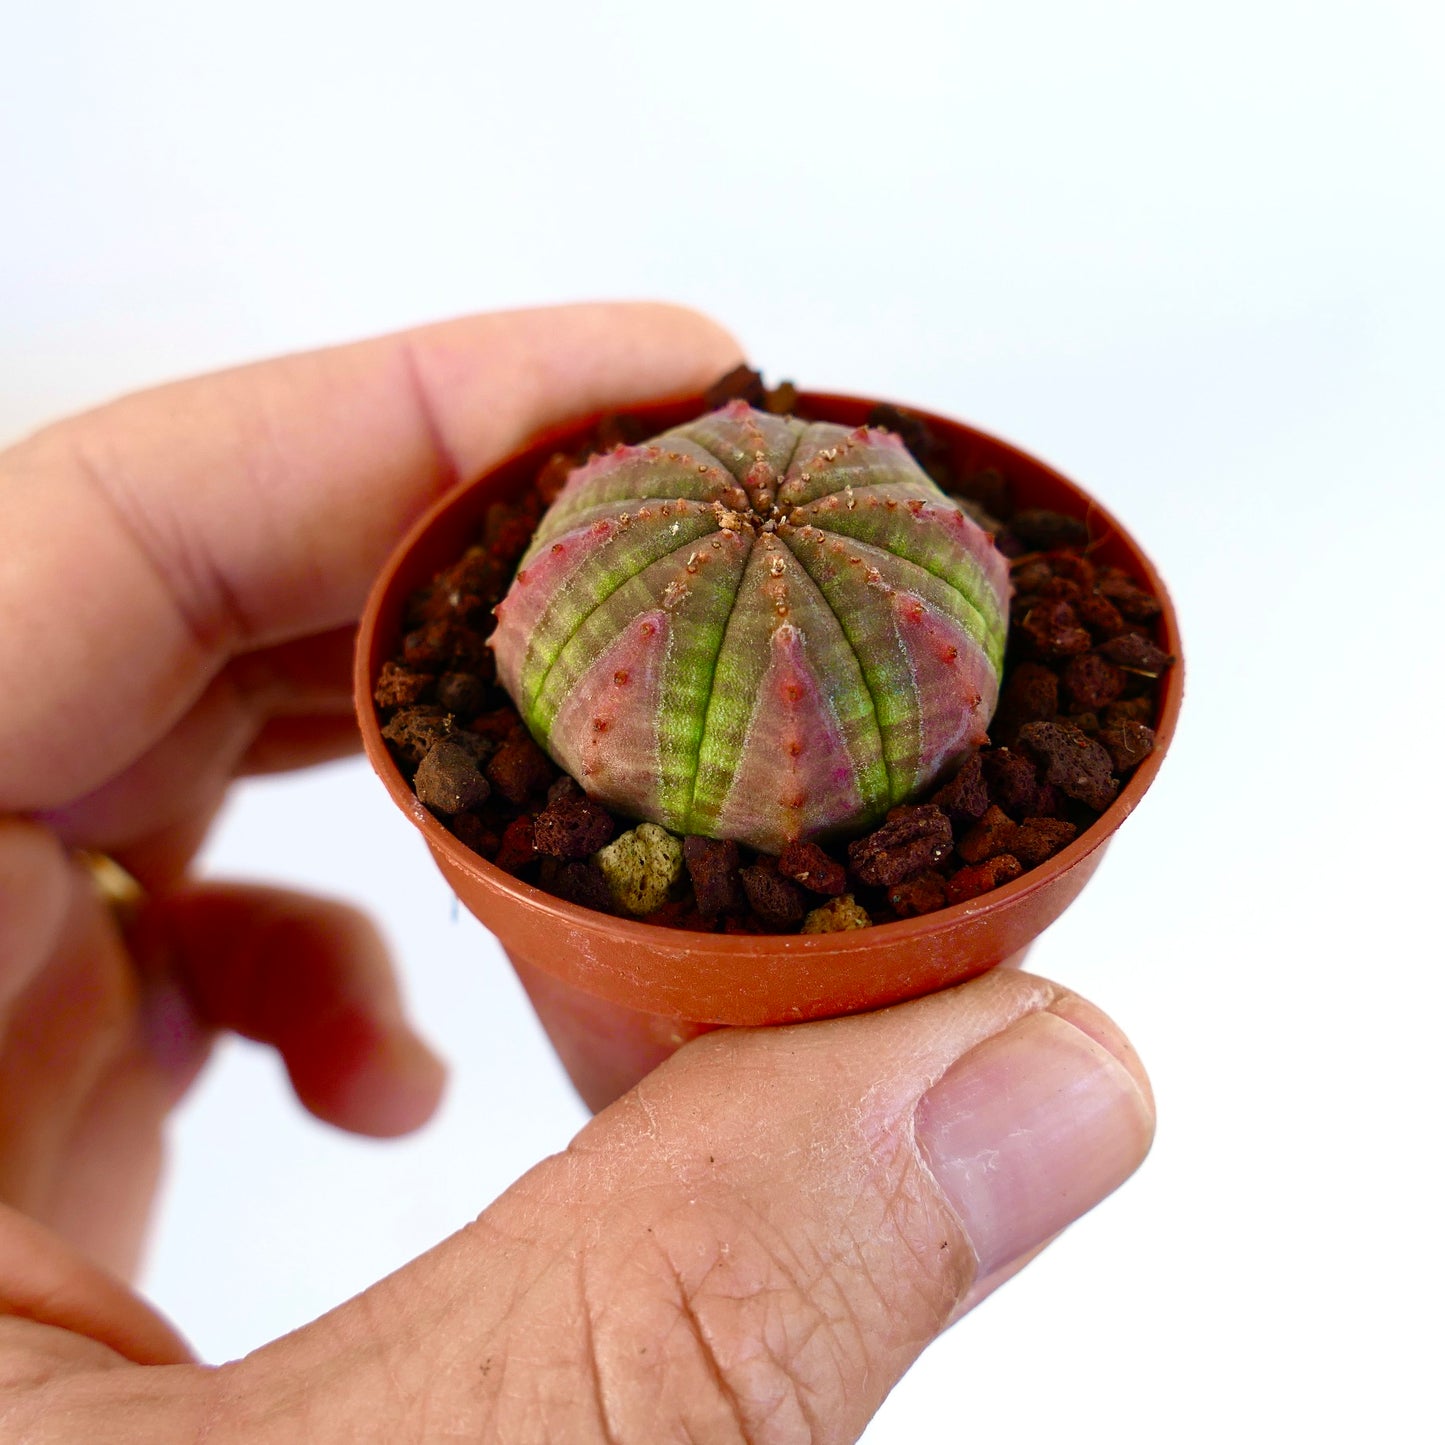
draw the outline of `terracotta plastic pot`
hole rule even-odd
[[[371,700],[381,663],[398,652],[406,598],[457,558],[480,529],[488,504],[525,489],[547,458],[587,434],[591,421],[548,436],[479,478],[455,488],[419,521],[391,557],[373,590],[361,623],[355,673],[356,701],[367,755],[397,804],[420,832],[460,900],[498,939],[530,988],[566,1060],[569,1045],[552,1022],[571,1008],[580,1029],[599,1024],[663,1053],[709,1026],[775,1024],[850,1013],[915,997],[974,976],[1020,953],[1063,912],[1093,874],[1112,835],[1150,787],[1172,738],[1184,686],[1181,663],[1166,673],[1153,753],[1132,774],[1107,812],[1061,852],[1016,880],[978,899],[919,917],[860,930],[822,935],[732,936],[693,933],[606,916],[563,901],[499,870],[462,845],[421,805],[391,759]],[[1179,658],[1180,642],[1175,615],[1154,567],[1119,522],[1075,485],[1023,451],[959,423],[913,409],[951,449],[961,474],[995,466],[1009,476],[1020,508],[1040,507],[1088,517],[1098,560],[1120,566],[1155,592],[1163,605],[1161,644]],[[860,426],[875,403],[847,396],[803,393],[797,410],[810,417]],[[705,410],[701,397],[637,409],[658,432]]]

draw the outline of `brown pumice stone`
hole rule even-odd
[[[894,808],[883,827],[848,845],[849,869],[862,883],[891,888],[910,876],[943,860],[953,846],[952,826],[940,809],[930,804]]]
[[[1098,811],[1103,811],[1113,800],[1119,785],[1113,774],[1112,760],[1106,750],[1071,723],[1038,722],[1029,724],[1020,730],[1020,745],[1038,761],[1048,782],[1065,794]]]
[[[497,750],[487,765],[487,775],[493,786],[511,803],[520,804],[535,795],[543,792],[557,775],[556,770],[541,750],[525,733],[511,735]]]
[[[561,860],[581,860],[589,858],[612,840],[617,830],[615,821],[605,809],[588,798],[571,779],[563,778],[551,786],[547,806],[535,815],[533,821],[533,846],[538,854]]]
[[[1097,740],[1108,752],[1116,772],[1121,776],[1127,775],[1152,752],[1155,741],[1154,731],[1140,722],[1125,718],[1102,727]]]
[[[1001,855],[1010,854],[1027,867],[1037,866],[1073,839],[1078,827],[1065,820],[1033,816],[1018,824],[995,806],[989,809],[982,820],[961,839],[958,846],[958,855],[965,863],[978,864]]]
[[[440,677],[436,685],[436,695],[438,703],[447,710],[463,718],[469,718],[480,712],[485,704],[487,696],[487,686],[482,677],[474,673],[462,672],[447,672]]]
[[[789,929],[802,922],[808,910],[803,891],[780,873],[775,859],[761,855],[755,865],[741,869],[742,884],[751,908],[764,923],[777,930]]]
[[[952,875],[947,881],[946,890],[948,902],[954,904],[971,901],[1022,875],[1025,870],[1019,860],[1011,855],[996,855],[981,864],[965,866]]]
[[[1126,680],[1122,670],[1098,652],[1088,652],[1069,659],[1063,670],[1060,680],[1065,694],[1072,709],[1092,711],[1102,708],[1119,697],[1124,690]]]
[[[379,709],[413,706],[421,702],[434,683],[434,677],[427,673],[411,670],[392,660],[383,663],[375,688],[375,699]]]
[[[476,757],[457,740],[444,738],[429,749],[418,767],[413,781],[418,798],[435,811],[449,817],[475,807],[486,799],[490,791],[489,785],[478,767]]]
[[[847,881],[846,870],[815,843],[798,841],[788,844],[778,858],[778,869],[781,874],[811,892],[826,896],[839,896],[846,891]]]
[[[975,752],[964,763],[956,774],[927,800],[941,811],[956,828],[982,817],[989,806],[988,788],[983,773],[983,752]]]
[[[982,756],[982,773],[987,785],[990,800],[1013,817],[1029,816],[1047,810],[1048,797],[1041,785],[1037,768],[1029,756],[1017,748],[1000,747],[986,751]]]
[[[481,757],[483,752],[482,740],[459,728],[453,715],[435,705],[420,704],[415,706],[399,708],[382,730],[384,737],[392,743],[397,754],[414,770],[434,746],[443,740],[452,739],[472,751],[474,756]]]
[[[898,918],[908,918],[935,911],[948,905],[947,885],[943,875],[935,869],[927,869],[890,888],[888,896],[890,905]]]
[[[705,919],[714,919],[727,913],[741,911],[745,903],[740,874],[739,848],[734,841],[708,839],[693,835],[684,838],[684,862],[692,884],[699,912]]]

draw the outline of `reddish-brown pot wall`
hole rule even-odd
[[[984,972],[1025,947],[1067,908],[1097,867],[1108,839],[1151,785],[1172,737],[1183,692],[1182,662],[1166,673],[1155,748],[1130,777],[1107,812],[1065,849],[1015,881],[971,902],[908,920],[838,934],[737,936],[692,933],[610,917],[564,902],[499,870],[467,849],[418,802],[383,742],[370,694],[382,662],[397,652],[406,598],[459,555],[481,525],[488,503],[524,489],[548,456],[588,430],[590,423],[550,435],[482,477],[455,489],[420,520],[390,559],[373,590],[361,622],[355,672],[356,703],[367,756],[399,806],[419,829],[448,881],[467,908],[495,934],[513,960],[627,1009],[702,1024],[770,1024],[855,1012],[926,993]],[[1153,590],[1163,603],[1161,644],[1177,658],[1181,655],[1177,618],[1153,565],[1109,512],[1051,468],[996,438],[930,413],[917,412],[951,448],[960,474],[996,466],[1011,479],[1018,506],[1087,515],[1098,560],[1122,567]],[[874,404],[871,400],[803,392],[798,410],[811,417],[861,426]],[[701,397],[639,409],[659,432],[705,409]]]

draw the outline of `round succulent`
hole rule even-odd
[[[941,492],[892,433],[775,416],[734,403],[643,444],[601,454],[574,471],[539,527],[502,604],[492,641],[499,676],[536,739],[593,797],[619,812],[683,833],[731,839],[774,853],[787,843],[869,826],[921,791],[983,740],[996,702],[1007,624],[1008,567],[986,533]]]

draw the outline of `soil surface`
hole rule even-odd
[[[822,932],[880,924],[977,898],[1035,868],[1086,830],[1111,803],[1124,780],[1152,750],[1162,676],[1174,661],[1158,644],[1159,600],[1134,577],[1091,560],[1092,540],[1085,520],[1048,511],[1013,509],[1009,478],[993,468],[961,477],[921,418],[881,405],[868,422],[895,431],[941,488],[991,532],[1011,563],[1014,592],[1001,696],[986,745],[928,797],[892,810],[882,826],[849,841],[791,844],[779,858],[703,837],[680,840],[609,813],[559,770],[530,736],[496,678],[486,640],[499,602],[540,518],[573,468],[597,451],[645,440],[645,424],[625,415],[605,418],[581,450],[553,456],[518,502],[491,506],[483,530],[460,557],[409,600],[404,641],[376,678],[374,698],[393,757],[421,800],[466,846],[508,872],[581,906],[636,916],[654,924],[710,932]],[[709,391],[709,410],[739,396],[761,409],[799,414],[791,384],[768,390],[757,373],[741,367]]]

